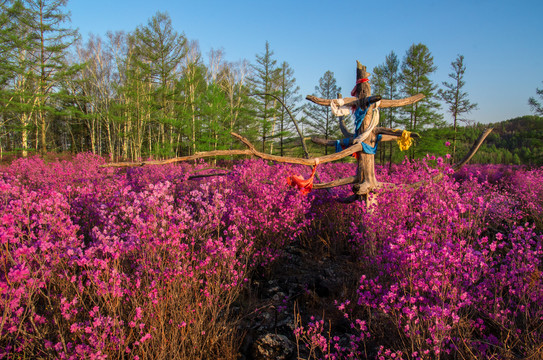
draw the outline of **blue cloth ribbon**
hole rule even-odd
[[[357,134],[363,122],[363,120],[365,117],[370,106],[369,106],[365,108],[367,109],[362,110],[359,106],[356,110],[354,114],[355,116],[355,134]]]
[[[355,118],[355,134],[357,134],[362,124],[365,117],[370,106],[369,106],[362,110],[359,106],[356,110],[354,114]],[[363,150],[366,154],[376,154],[378,144],[382,137],[380,133],[377,137],[376,142],[374,147],[371,146],[362,142]],[[346,138],[342,140],[336,140],[336,152],[340,152],[349,145],[349,138]]]
[[[367,154],[376,154],[379,141],[381,140],[382,136],[383,135],[379,134],[376,139],[376,141],[374,147],[371,146],[363,142],[362,143],[363,148],[363,152]]]
[[[367,154],[376,154],[377,150],[378,144],[382,138],[382,134],[378,134],[376,140],[375,144],[373,147],[363,142],[362,141],[363,152]],[[349,145],[350,138],[346,138],[341,140],[336,140],[336,152],[339,152],[348,147]]]
[[[346,138],[342,140],[336,140],[336,152],[340,152],[341,151],[345,148],[348,147],[350,138]]]

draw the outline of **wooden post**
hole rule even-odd
[[[378,184],[375,174],[374,163],[374,154],[367,154],[363,151],[358,153],[358,165],[357,170],[358,184],[355,184],[352,189],[355,194],[360,195],[365,202],[368,209],[370,209],[374,201],[370,199],[375,197],[368,196],[368,192],[365,187],[375,188]],[[365,99],[371,96],[371,87],[369,81],[359,82],[363,79],[367,79],[371,75],[366,71],[366,67],[357,60],[356,77],[357,82],[356,87],[356,94],[358,98],[358,107],[365,107]],[[355,137],[358,136],[368,129],[372,120],[374,104],[367,104],[368,109],[360,129],[356,132]],[[376,135],[372,132],[368,138],[364,142],[371,146],[375,146]],[[362,187],[363,182],[366,186]]]

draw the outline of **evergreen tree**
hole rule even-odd
[[[437,69],[433,61],[433,57],[425,44],[418,44],[413,44],[407,51],[401,66],[402,91],[408,96],[413,96],[419,93],[426,95],[424,99],[409,106],[402,107],[409,116],[403,120],[410,131],[420,132],[423,128],[431,126],[441,126],[443,123],[441,114],[436,111],[440,106],[438,102],[434,99],[438,85],[434,85],[430,77]],[[411,153],[411,157],[414,158],[414,148]]]
[[[190,41],[188,45],[188,51],[182,65],[182,74],[177,85],[180,98],[177,111],[178,115],[179,126],[183,128],[183,135],[189,140],[190,146],[189,145],[190,153],[194,154],[199,150],[198,145],[197,137],[201,129],[201,119],[199,116],[199,103],[201,99],[200,95],[206,91],[206,81],[207,71],[201,59],[201,55],[197,41]]]
[[[301,95],[298,94],[300,88],[296,84],[296,80],[294,77],[294,72],[287,62],[283,62],[280,68],[279,75],[279,97],[284,105],[288,108],[288,110],[282,105],[279,112],[279,129],[280,151],[280,155],[284,156],[284,137],[288,136],[293,126],[288,111],[294,116],[302,109],[295,105],[301,101]]]
[[[148,75],[151,85],[152,97],[150,106],[152,110],[152,120],[156,127],[156,137],[157,147],[163,148],[155,150],[167,155],[171,155],[173,145],[174,131],[172,126],[174,115],[174,80],[178,77],[180,65],[187,52],[185,36],[174,31],[169,14],[158,12],[149,20],[147,25],[138,27],[134,35],[136,60],[138,64]]]
[[[325,107],[313,104],[307,106],[305,112],[308,117],[307,122],[313,133],[317,135],[322,136],[327,140],[332,138],[339,137],[339,128],[335,124],[335,117],[329,107]],[[319,85],[315,87],[315,92],[313,95],[321,98],[332,99],[336,98],[341,91],[341,88],[337,86],[335,77],[333,72],[327,70],[319,80]],[[325,154],[328,154],[328,145],[325,148]]]
[[[536,98],[532,97],[530,97],[528,102],[532,110],[535,114],[539,116],[543,116],[543,106]],[[542,101],[543,99],[543,87],[542,89],[536,88],[536,93]]]
[[[35,56],[38,51],[33,46],[36,40],[36,35],[32,28],[34,24],[30,12],[24,7],[22,2],[17,1],[9,8],[5,3],[2,15],[2,61],[0,65],[4,88],[2,92],[3,115],[12,118],[14,122],[11,127],[14,132],[20,135],[20,146],[23,158],[27,156],[30,142],[30,131],[38,103],[37,84],[37,74],[39,70]]]
[[[229,148],[230,138],[229,132],[230,116],[229,102],[225,94],[216,82],[212,82],[207,85],[205,92],[200,95],[199,102],[199,114],[202,119],[200,133],[198,140],[203,151],[225,149]]]
[[[0,2],[0,159],[3,155],[4,143],[1,138],[8,133],[8,118],[10,117],[8,111],[13,100],[13,93],[10,88],[10,83],[12,83],[15,76],[14,66],[16,61],[14,50],[18,41],[16,19],[20,11],[20,2],[13,3],[4,0]]]
[[[279,70],[276,65],[277,61],[273,57],[273,51],[270,49],[269,42],[266,41],[264,54],[256,55],[256,64],[253,65],[254,74],[250,79],[252,90],[255,94],[261,94],[255,98],[256,106],[256,117],[259,123],[261,131],[262,151],[265,152],[266,143],[272,132],[273,126],[273,122],[277,115],[277,102],[274,98],[263,94],[270,94],[278,96],[277,85]]]
[[[463,91],[463,88],[465,84],[464,77],[466,69],[463,55],[458,55],[456,59],[451,64],[453,72],[448,75],[454,81],[450,82],[441,82],[446,89],[440,89],[438,93],[442,100],[448,105],[448,109],[452,116],[453,120],[453,128],[454,132],[453,139],[453,152],[451,161],[454,163],[456,150],[457,128],[457,121],[463,120],[460,116],[468,113],[477,108],[477,104],[469,101],[467,92]]]
[[[398,96],[401,79],[399,71],[400,67],[398,56],[392,51],[385,57],[385,62],[374,69],[374,79],[371,81],[374,86],[374,93],[382,96],[388,99],[394,99]],[[398,126],[397,112],[397,108],[393,107],[381,110],[381,122],[390,128],[394,128]],[[392,163],[393,146],[393,142],[388,142],[389,152],[389,163]],[[383,150],[386,147],[382,146]]]
[[[20,2],[12,3],[5,0],[0,1],[0,91],[5,90],[8,84],[9,80],[13,78],[12,64],[13,60],[13,52],[16,42],[16,18],[20,9]]]
[[[47,131],[51,117],[55,112],[56,105],[63,93],[55,91],[64,81],[68,81],[80,67],[76,66],[68,66],[66,59],[68,48],[74,43],[78,36],[77,31],[64,27],[69,21],[69,15],[63,10],[68,0],[24,0],[23,5],[26,16],[21,17],[23,26],[29,31],[25,46],[35,64],[33,71],[27,74],[35,84],[37,107],[35,112],[36,126],[39,133],[39,148],[43,154],[47,149]]]

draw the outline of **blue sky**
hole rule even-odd
[[[344,96],[348,95],[354,83],[356,60],[360,60],[370,70],[384,62],[386,55],[393,51],[402,59],[407,49],[414,43],[422,43],[428,46],[438,68],[432,79],[437,85],[449,80],[450,65],[459,53],[464,55],[467,69],[465,76],[466,90],[471,101],[478,103],[479,108],[466,117],[481,123],[496,122],[532,113],[527,103],[530,96],[535,96],[536,88],[543,88],[543,0],[432,0],[344,1],[340,2],[279,0],[267,1],[156,0],[152,1],[130,0],[68,0],[67,10],[71,12],[72,26],[78,29],[85,40],[90,32],[97,35],[116,30],[133,31],[138,25],[144,25],[158,10],[170,14],[174,28],[191,40],[197,40],[205,60],[210,49],[223,49],[227,61],[247,60],[254,62],[256,54],[261,54],[268,40],[278,64],[285,60],[292,67],[303,97],[314,92],[319,79],[328,70],[333,71]],[[443,108],[446,120],[450,122],[450,117]]]

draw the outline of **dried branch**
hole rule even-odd
[[[148,165],[162,165],[186,161],[196,160],[197,159],[207,157],[225,156],[238,155],[252,155],[252,152],[249,150],[214,150],[216,151],[201,152],[188,156],[180,157],[164,160],[157,160],[134,162],[125,162],[109,163],[100,166],[103,167],[136,167]]]
[[[229,174],[227,173],[214,173],[212,174],[206,174],[196,175],[192,175],[187,178],[189,180],[191,180],[199,178],[204,178],[216,176],[225,176]]]
[[[349,131],[346,126],[344,122],[344,117],[339,117],[338,120],[340,129],[342,133],[345,138],[353,137],[355,135]]]
[[[385,135],[380,141],[389,141],[396,140],[397,138],[402,136],[403,130],[393,129],[381,127],[377,127],[372,131],[376,135],[380,135],[378,134]],[[335,146],[337,140],[328,140],[316,137],[311,137],[311,141],[316,144],[326,146]],[[412,132],[410,135],[413,138],[420,138],[420,134]],[[353,138],[348,136],[349,140],[349,146],[353,145]]]
[[[316,144],[326,146],[334,146],[334,148],[336,144],[336,140],[328,140],[316,137],[311,137],[311,141]],[[352,138],[350,138],[350,144],[352,144]]]
[[[374,190],[382,188],[388,188],[393,189],[399,187],[416,189],[430,182],[435,182],[440,180],[444,177],[444,173],[441,172],[434,176],[429,180],[421,181],[410,184],[398,184],[379,182],[375,185],[370,184],[369,182],[365,182],[358,184],[358,180],[356,176],[341,179],[326,183],[318,184],[314,184],[313,188],[317,189],[333,187],[351,184],[355,184],[353,190],[357,196],[365,195]],[[486,138],[493,129],[492,128],[488,128],[481,134],[465,157],[459,162],[453,165],[452,168],[455,172],[461,169],[474,155],[478,150]]]
[[[452,165],[452,169],[456,172],[460,170],[462,167],[468,163],[478,150],[488,135],[492,132],[493,128],[486,128],[483,132],[475,142],[470,150],[462,160],[456,164]],[[387,186],[392,188],[396,188],[399,186],[407,188],[416,189],[431,182],[435,182],[439,181],[444,177],[444,173],[440,172],[432,177],[430,180],[425,180],[410,184],[403,184],[401,185],[389,183],[380,183],[379,186],[381,188]]]
[[[421,100],[425,97],[423,94],[418,94],[413,96],[401,99],[393,100],[385,99],[381,99],[380,108],[400,107],[412,104]],[[316,104],[324,106],[330,106],[332,99],[327,99],[319,98],[311,95],[307,95],[306,99]],[[344,99],[344,106],[350,106],[358,104],[359,99],[354,97],[348,97]]]
[[[373,132],[377,135],[379,134],[384,135],[388,135],[394,137],[401,137],[403,132],[403,130],[397,129],[393,129],[381,127],[376,127]],[[414,138],[420,138],[420,134],[413,132],[411,132],[410,136]]]
[[[358,178],[356,176],[352,176],[350,177],[344,178],[325,183],[314,184],[313,187],[315,189],[324,189],[329,188],[346,185],[353,184],[357,182],[358,182]]]
[[[425,97],[423,94],[418,94],[407,98],[392,100],[386,99],[382,99],[381,101],[380,108],[400,107],[412,104],[417,102],[421,100]]]
[[[277,162],[298,164],[311,166],[320,163],[326,163],[336,161],[345,157],[352,155],[353,153],[362,151],[362,145],[358,144],[350,147],[340,152],[316,158],[307,158],[309,159],[290,157],[285,157],[267,154],[258,151],[247,139],[233,132],[230,134],[246,145],[249,148],[245,150],[220,150],[197,153],[193,155],[165,160],[134,162],[127,162],[111,163],[100,166],[103,167],[135,167],[147,165],[160,165],[192,160],[206,157],[240,155],[252,155],[263,159]]]
[[[467,162],[469,162],[474,155],[478,150],[488,135],[492,132],[493,128],[488,128],[484,130],[484,131],[475,142],[474,144],[468,153],[464,158],[463,160],[453,165],[453,170],[457,171],[463,167]]]

